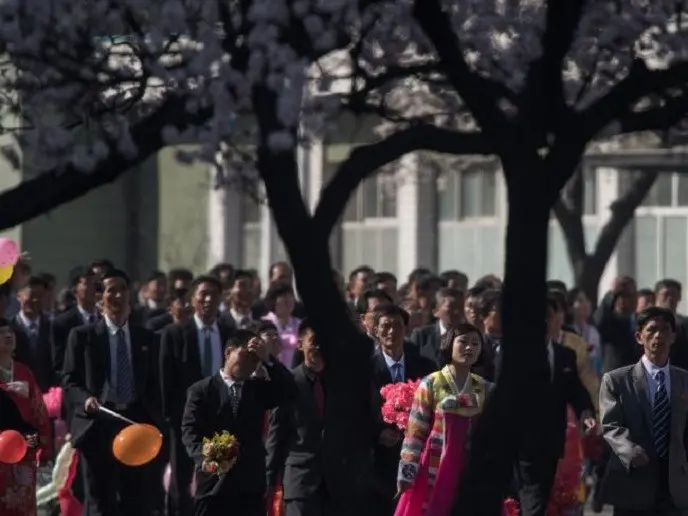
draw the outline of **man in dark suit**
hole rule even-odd
[[[374,330],[379,346],[375,351],[372,358],[374,398],[379,402],[372,405],[375,411],[373,416],[378,428],[376,443],[374,450],[375,458],[374,462],[379,491],[379,514],[382,516],[394,514],[397,473],[399,464],[403,434],[396,426],[384,423],[381,417],[382,400],[379,389],[388,384],[420,379],[438,369],[434,361],[420,355],[416,347],[404,341],[405,332],[408,316],[403,309],[395,305],[381,305],[374,313]]]
[[[43,311],[43,301],[46,289],[45,281],[36,276],[31,276],[18,293],[18,298],[20,305],[20,310],[12,322],[12,326],[16,334],[16,349],[15,354],[17,361],[21,362],[31,369],[42,392],[46,392],[49,388],[58,384],[57,376],[53,373],[52,358],[52,330],[50,320],[42,315]]]
[[[137,422],[157,423],[160,401],[156,359],[157,349],[156,337],[153,333],[128,321],[131,312],[130,297],[130,280],[122,270],[110,269],[102,275],[103,294],[102,303],[103,319],[95,324],[74,328],[69,335],[63,369],[63,385],[72,408],[73,415],[70,426],[73,444],[80,452],[80,461],[85,491],[84,516],[148,515],[151,498],[147,482],[151,474],[148,467],[133,468],[125,467],[115,460],[112,453],[112,443],[115,436],[123,427],[122,423],[101,413],[101,405]]]
[[[94,324],[100,319],[96,306],[96,287],[97,279],[95,275],[90,269],[83,267],[77,267],[70,272],[69,286],[76,299],[76,305],[65,312],[57,316],[53,323],[53,369],[56,375],[61,378],[68,337],[73,328],[89,324]]]
[[[189,322],[192,312],[189,302],[189,294],[188,289],[174,289],[167,301],[167,310],[165,313],[149,318],[146,324],[146,328],[155,332],[161,332],[167,327],[173,324],[185,324]]]
[[[547,506],[556,471],[558,461],[563,454],[567,421],[567,405],[571,405],[588,432],[596,427],[593,404],[589,394],[583,385],[578,375],[575,352],[549,339],[546,343],[547,362],[550,386],[546,391],[538,394],[538,399],[541,403],[532,413],[536,419],[532,424],[540,429],[535,435],[525,435],[517,466],[517,475],[522,516],[544,516]],[[550,295],[547,299],[547,320],[548,328],[557,323],[558,299]]]
[[[215,276],[200,276],[191,283],[191,302],[194,312],[193,316],[185,323],[176,323],[169,326],[162,332],[160,350],[160,374],[164,417],[169,431],[171,477],[167,501],[168,516],[187,516],[193,508],[189,490],[193,473],[193,464],[187,454],[181,439],[181,422],[188,388],[199,380],[213,375],[222,368],[222,353],[223,347],[232,333],[232,329],[218,319],[218,311],[220,303],[221,287],[220,281]]]
[[[215,374],[190,386],[181,425],[183,443],[195,466],[197,485],[193,515],[198,516],[218,516],[230,513],[234,516],[264,516],[266,509],[266,475],[265,450],[262,431],[265,411],[291,401],[297,396],[296,386],[289,371],[277,361],[271,359],[265,342],[249,330],[238,330],[228,340],[224,352],[224,364]],[[235,436],[239,444],[239,459],[227,474],[219,475],[206,472],[203,466],[203,439],[226,430]],[[267,378],[259,378],[253,375],[261,363],[269,373]]]
[[[274,410],[270,416],[270,423],[266,442],[267,456],[267,469],[268,503],[274,493],[277,485],[281,478],[285,503],[286,516],[317,516],[322,514],[331,503],[328,492],[326,474],[330,472],[325,463],[322,452],[325,408],[325,364],[313,331],[308,320],[303,320],[299,330],[299,348],[302,353],[304,361],[292,371],[299,395],[292,402]]]
[[[464,309],[463,311],[464,298],[463,294],[458,290],[447,288],[441,288],[436,295],[436,306],[434,314],[437,321],[432,323],[415,329],[411,335],[410,340],[417,348],[421,356],[425,357],[434,361],[438,368],[443,366],[439,351],[440,342],[441,338],[449,327],[453,326],[461,322],[464,318]]]

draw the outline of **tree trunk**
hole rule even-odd
[[[545,391],[548,380],[548,367],[544,342],[546,277],[549,213],[544,176],[541,163],[535,160],[503,160],[508,189],[508,221],[506,241],[506,261],[503,291],[503,333],[501,370],[498,383],[473,433],[468,471],[463,477],[453,514],[464,516],[468,514],[491,516],[500,513],[500,505],[513,479],[513,468],[519,450],[528,439],[536,438],[541,429],[536,428],[537,411],[547,410],[538,394]]]
[[[593,307],[597,306],[598,299],[599,285],[607,263],[610,258],[594,255],[587,255],[580,267],[573,267],[578,270],[575,275],[576,286],[585,293]]]

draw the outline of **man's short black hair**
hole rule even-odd
[[[48,286],[42,277],[35,275],[37,276],[30,276],[22,288],[30,288],[41,287],[47,290]]]
[[[187,282],[191,282],[193,279],[193,274],[190,270],[183,268],[175,268],[170,271],[168,275],[168,279],[172,284],[178,280]]]
[[[254,325],[253,330],[258,334],[264,333],[270,331],[279,332],[276,326],[273,322],[266,320],[261,320]]]
[[[645,309],[638,313],[636,317],[637,330],[640,331],[653,319],[658,318],[662,319],[670,325],[672,332],[676,333],[676,321],[674,313],[669,309],[653,306]]]
[[[237,269],[234,273],[232,280],[232,285],[236,283],[237,281],[242,280],[248,280],[252,281],[254,277],[252,273],[246,270],[242,269]]]
[[[167,280],[167,275],[163,272],[159,270],[155,270],[150,273],[147,278],[145,282],[145,283],[149,283],[153,281]]]
[[[246,347],[251,340],[257,336],[255,332],[247,329],[237,329],[231,335],[226,342],[224,346],[224,350],[229,349],[236,349]]]
[[[682,287],[681,283],[677,280],[669,278],[665,278],[658,281],[655,285],[654,290],[655,294],[659,293],[660,290],[665,289],[675,289],[680,296],[682,293]]]
[[[92,270],[98,268],[105,270],[103,271],[114,269],[114,264],[108,259],[97,259],[92,262],[88,267]]]
[[[378,326],[379,322],[382,317],[394,318],[399,317],[404,322],[404,326],[408,326],[410,317],[407,311],[400,307],[391,303],[389,304],[384,304],[377,307],[373,313],[374,326]]]
[[[82,278],[91,278],[95,275],[92,269],[83,266],[79,266],[70,270],[68,277],[68,284],[70,288],[74,288],[78,285]]]
[[[218,292],[222,292],[222,285],[219,279],[215,276],[207,274],[203,274],[205,275],[200,275],[193,279],[191,286],[191,291],[194,295],[199,286],[203,283],[207,283],[211,284],[217,288]]]
[[[356,310],[359,315],[363,315],[368,312],[369,299],[377,299],[382,301],[386,304],[391,304],[394,302],[391,298],[384,290],[378,289],[367,289],[360,298],[356,300]]]
[[[120,269],[114,268],[107,270],[102,274],[101,279],[101,283],[108,279],[117,278],[121,278],[126,284],[127,288],[131,288],[131,281],[129,277],[126,272]]]
[[[173,289],[170,293],[168,300],[170,304],[176,301],[186,302],[188,298],[189,294],[189,289],[179,288],[181,289]]]

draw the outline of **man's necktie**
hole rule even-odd
[[[402,373],[402,366],[400,363],[396,363],[392,365],[392,369],[393,375],[392,374],[393,383],[399,383],[404,381]]]
[[[670,404],[665,382],[665,372],[659,371],[655,376],[657,387],[654,398],[653,413],[653,433],[655,450],[659,458],[664,458],[668,455],[669,447],[670,419]]]
[[[88,324],[93,324],[95,323],[97,319],[95,315],[93,314],[89,314],[88,317]]]
[[[325,398],[323,385],[321,380],[319,376],[316,376],[314,380],[313,387],[316,409],[318,416],[322,421],[324,417],[325,405]]]
[[[237,383],[233,383],[229,388],[230,394],[230,401],[233,414],[235,417],[238,411],[241,398],[241,384]]]
[[[239,321],[239,325],[238,325],[240,329],[247,329],[250,325],[250,319],[246,317],[244,317]]]
[[[128,350],[125,333],[121,328],[116,333],[117,342],[116,351],[116,374],[117,378],[116,393],[118,403],[127,404],[133,400],[134,394],[134,385],[131,362]]]
[[[38,327],[35,322],[31,322],[29,325],[28,331],[31,348],[36,351],[38,344]]]
[[[204,378],[205,377],[211,376],[215,373],[213,369],[213,357],[212,334],[212,328],[205,328],[204,331],[203,365],[202,370]]]

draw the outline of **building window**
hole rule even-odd
[[[346,208],[344,220],[347,222],[360,222],[367,219],[386,218],[395,218],[397,215],[397,206],[396,199],[397,191],[396,180],[393,176],[379,175],[365,181],[352,196]]]
[[[664,172],[659,174],[654,184],[643,201],[641,206],[650,207],[681,207],[688,206],[688,177],[681,173],[671,172]]]
[[[464,170],[460,172],[449,171],[438,178],[438,192],[439,198],[440,220],[460,220],[483,217],[495,217],[497,213],[497,175],[498,171],[493,168]]]

